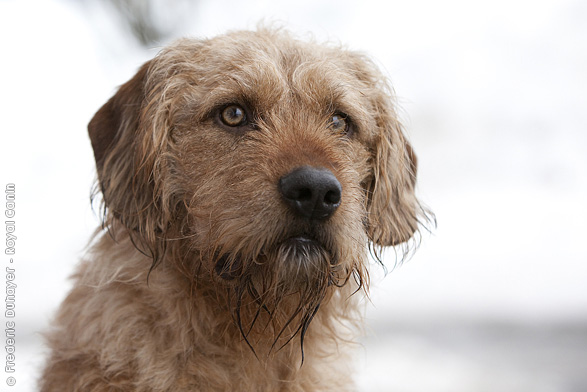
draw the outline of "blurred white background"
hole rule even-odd
[[[16,251],[17,317],[16,386],[6,390],[4,373],[0,373],[0,390],[33,391],[45,351],[40,335],[70,286],[68,278],[98,222],[88,203],[95,172],[86,126],[93,114],[134,71],[172,38],[187,35],[204,38],[233,29],[254,28],[259,20],[275,21],[304,37],[313,36],[320,41],[340,42],[372,56],[390,78],[400,99],[403,120],[419,158],[419,195],[436,214],[439,228],[423,236],[423,244],[410,261],[394,269],[394,252],[388,252],[386,277],[380,268],[373,274],[372,295],[367,314],[367,335],[357,353],[359,391],[468,392],[489,391],[576,392],[587,390],[587,170],[587,3],[581,0],[516,1],[410,0],[374,1],[247,1],[177,0],[152,2],[155,39],[138,40],[111,1],[0,0],[0,186],[16,183]],[[8,258],[2,254],[0,266],[8,266]]]

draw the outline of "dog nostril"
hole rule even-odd
[[[331,171],[323,168],[316,168],[308,166],[303,166],[282,177],[279,182],[279,189],[283,198],[290,207],[293,212],[300,216],[310,219],[325,219],[331,216],[340,205],[342,189],[340,183]]]
[[[326,193],[326,194],[324,198],[324,202],[328,204],[336,204],[340,203],[341,195],[339,190],[331,190]]]

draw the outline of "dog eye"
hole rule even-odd
[[[220,118],[222,122],[226,125],[230,127],[237,127],[245,125],[247,121],[247,117],[244,109],[240,106],[232,104],[227,106],[221,110],[220,114]]]
[[[350,120],[346,114],[340,113],[335,113],[331,118],[328,127],[335,132],[350,135],[352,132],[351,124]]]

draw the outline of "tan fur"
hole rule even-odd
[[[260,30],[256,32],[237,32],[207,40],[179,40],[150,61],[99,110],[89,125],[104,208],[104,226],[75,275],[75,286],[62,305],[48,338],[52,351],[41,380],[41,392],[170,391],[353,391],[347,354],[347,338],[360,316],[357,289],[368,290],[367,253],[370,247],[377,257],[382,247],[406,243],[418,229],[418,220],[426,215],[414,196],[416,161],[397,117],[390,88],[375,66],[363,56],[343,49],[296,41],[283,31]],[[328,220],[317,222],[300,219],[288,209],[278,192],[278,180],[299,166],[327,167],[343,187],[340,206]],[[248,108],[255,126],[244,130],[229,129],[217,121],[218,109],[233,102]],[[305,253],[284,245],[289,237],[310,231],[321,245],[319,251]],[[336,133],[328,126],[331,115],[343,111],[353,123],[353,134]]]

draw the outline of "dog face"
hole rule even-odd
[[[414,194],[416,159],[403,134],[394,109],[390,91],[383,77],[367,59],[353,52],[296,41],[281,32],[261,31],[230,34],[208,40],[182,40],[167,48],[147,64],[104,105],[88,125],[105,207],[104,224],[115,232],[118,225],[128,231],[139,248],[151,251],[155,261],[175,260],[178,268],[195,280],[207,275],[212,286],[233,288],[235,306],[240,313],[244,296],[252,298],[259,308],[276,308],[295,296],[288,318],[298,317],[304,330],[322,301],[352,277],[361,284],[365,280],[367,246],[380,247],[405,243],[417,230],[420,208]]]

